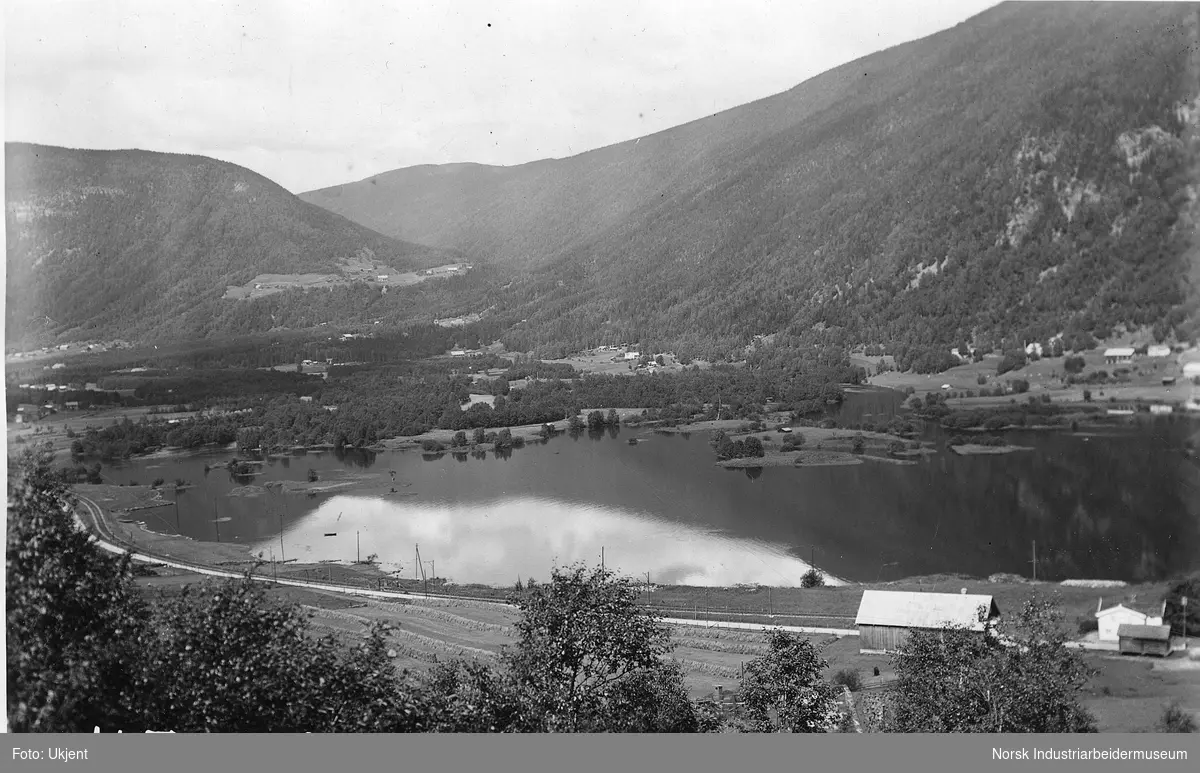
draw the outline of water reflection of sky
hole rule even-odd
[[[553,566],[579,561],[598,565],[603,547],[605,565],[625,575],[642,578],[649,570],[652,582],[724,587],[738,583],[796,586],[809,565],[787,554],[783,547],[725,535],[612,508],[534,497],[511,499],[488,504],[432,505],[390,501],[380,498],[337,496],[284,530],[282,552],[287,558],[310,562],[327,560],[350,561],[375,555],[386,570],[414,577],[417,545],[428,572],[435,567],[438,576],[457,582],[508,585],[520,578],[547,579]],[[252,551],[279,555],[279,537],[254,544]]]

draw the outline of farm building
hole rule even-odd
[[[313,402],[313,398],[314,397],[310,396],[305,395],[307,396],[302,396],[299,398],[300,402],[309,403]]]
[[[1149,610],[1140,610],[1119,604],[1106,609],[1102,608],[1103,599],[1099,602],[1095,615],[1098,622],[1098,640],[1116,642],[1119,638],[1118,628],[1128,625],[1143,626],[1152,626],[1161,625],[1163,621],[1162,616],[1152,616]]]
[[[980,609],[984,610],[988,621],[998,617],[1000,613],[992,596],[960,594],[866,590],[863,595],[856,619],[856,625],[860,633],[860,653],[879,653],[896,651],[904,642],[912,630],[939,630],[954,626],[960,626],[982,634],[986,628],[980,618]]]
[[[1170,654],[1170,627],[1166,625],[1138,625],[1124,624],[1119,627],[1118,632],[1120,653],[1125,654],[1136,654],[1166,656]]]
[[[1170,356],[1172,350],[1170,346],[1164,345],[1152,345],[1147,348],[1147,356],[1155,358],[1158,358]]]
[[[1104,353],[1105,362],[1110,364],[1131,362],[1134,355],[1134,349],[1129,347],[1118,347],[1106,349]]]

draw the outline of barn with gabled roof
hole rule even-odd
[[[863,595],[855,623],[860,633],[860,651],[864,653],[878,653],[893,652],[900,648],[913,630],[942,630],[952,627],[960,627],[983,634],[985,626],[979,614],[982,609],[984,619],[991,620],[999,616],[1000,612],[992,596],[962,594],[866,590]]]

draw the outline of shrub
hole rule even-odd
[[[313,468],[309,468],[307,472],[307,478],[309,482],[316,482],[319,478],[317,470]]]
[[[434,453],[443,451],[444,447],[442,443],[436,440],[427,438],[421,441],[421,447],[424,452]]]
[[[164,478],[158,477],[153,480],[151,485],[155,488],[162,486],[165,482]]]
[[[1098,620],[1092,617],[1085,618],[1081,618],[1078,622],[1078,630],[1079,634],[1083,635],[1094,631],[1098,631]]]
[[[855,454],[860,454],[864,453],[865,447],[865,441],[860,435],[854,438],[852,445],[851,452]]]
[[[986,375],[982,373],[978,374],[976,381],[978,385],[982,385],[986,384],[988,379]]]
[[[1197,726],[1194,718],[1189,712],[1185,710],[1179,702],[1175,701],[1164,708],[1163,713],[1156,728],[1160,733],[1193,733],[1197,731]]]
[[[846,687],[852,692],[856,692],[861,688],[862,684],[861,676],[858,670],[849,668],[838,670],[833,679],[834,684]]]
[[[801,588],[816,588],[825,586],[825,580],[823,574],[815,568],[811,568],[805,572],[801,579]]]

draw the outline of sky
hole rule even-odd
[[[779,92],[843,63],[953,26],[995,4],[992,0],[535,0],[258,0],[5,0],[3,18],[5,53],[5,139],[84,148],[132,148],[206,155],[245,166],[296,192],[348,182],[400,167],[457,162],[509,165],[574,154],[645,135]]]

